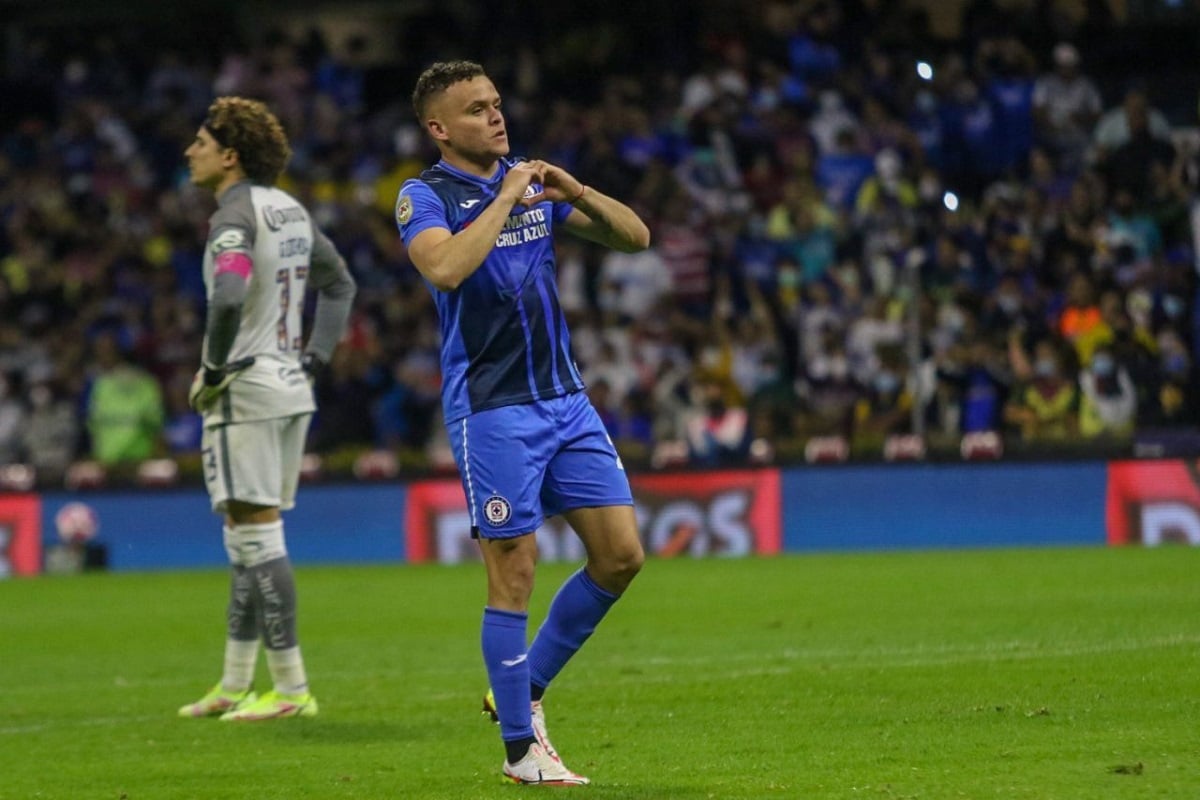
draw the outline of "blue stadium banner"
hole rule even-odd
[[[784,550],[790,551],[859,550],[1094,544],[1105,543],[1105,499],[1107,466],[1102,462],[1084,463],[1013,463],[922,465],[844,465],[789,469],[783,473]]]
[[[107,547],[110,570],[147,570],[222,566],[228,563],[222,542],[221,517],[211,512],[208,497],[202,489],[69,493],[48,493],[42,496],[42,543],[48,547],[58,541],[54,519],[60,507],[72,502],[82,502],[93,508],[98,524],[96,539]],[[405,560],[402,526],[405,504],[405,488],[398,483],[378,484],[301,486],[295,509],[283,513],[289,553],[295,563],[361,563]]]

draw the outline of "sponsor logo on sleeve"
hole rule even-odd
[[[404,225],[411,219],[413,211],[413,204],[411,198],[406,195],[401,195],[398,200],[395,213],[398,224]]]
[[[223,231],[214,238],[210,244],[210,250],[214,256],[233,250],[244,250],[249,249],[246,236],[243,230],[235,228],[228,228]]]

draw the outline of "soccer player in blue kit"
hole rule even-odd
[[[566,767],[547,737],[541,695],[636,576],[644,560],[629,484],[617,452],[586,395],[579,370],[572,359],[569,336],[557,293],[553,230],[557,225],[585,239],[628,253],[648,247],[650,231],[633,210],[546,161],[511,158],[499,93],[480,65],[465,60],[433,64],[419,76],[412,98],[417,117],[440,150],[440,162],[400,187],[395,216],[410,258],[431,289],[440,318],[444,417],[487,573],[487,601],[482,620],[482,652],[492,690],[487,700],[497,715],[506,751],[503,775],[521,784],[577,785],[589,781]],[[527,644],[527,613],[537,558],[535,531],[547,516],[561,514],[580,538],[587,553],[586,565],[561,585],[533,642]]]

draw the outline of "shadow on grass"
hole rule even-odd
[[[646,783],[626,786],[618,785],[605,785],[601,783],[594,783],[586,787],[589,798],[603,798],[607,800],[674,800],[685,800],[714,797],[713,793],[706,789],[668,785],[657,785]]]
[[[312,719],[253,726],[255,734],[268,734],[273,741],[303,744],[343,746],[349,744],[383,744],[422,741],[432,738],[428,729],[402,720],[380,720],[374,721],[327,719]]]

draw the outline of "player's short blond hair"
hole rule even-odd
[[[248,178],[255,184],[269,186],[274,184],[289,160],[292,152],[286,135],[278,119],[263,102],[239,97],[219,97],[211,104],[203,125],[219,144],[237,151],[240,163]]]

